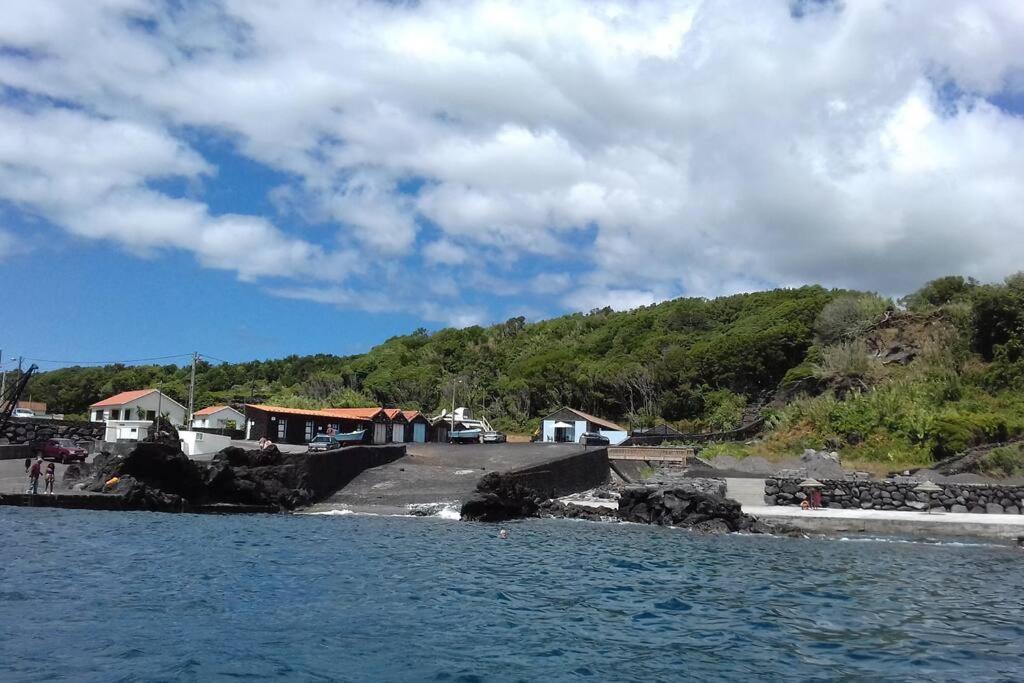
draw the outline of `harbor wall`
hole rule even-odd
[[[979,484],[939,484],[942,490],[930,493],[914,491],[919,482],[899,483],[890,480],[874,481],[821,480],[822,506],[830,508],[877,510],[919,511],[929,509],[942,509],[955,513],[1024,514],[1024,486],[1006,486]],[[807,498],[806,490],[799,487],[800,479],[769,478],[765,480],[765,505],[798,505]]]
[[[608,448],[590,448],[585,451],[524,468],[509,471],[503,476],[515,479],[517,483],[552,498],[591,489],[607,483],[610,475]]]
[[[349,446],[331,451],[301,454],[309,474],[307,483],[314,490],[316,500],[322,500],[347,484],[365,470],[390,463],[406,455],[406,446],[401,444]]]

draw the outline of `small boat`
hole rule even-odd
[[[359,443],[363,441],[366,434],[366,429],[345,433],[338,433],[333,436],[334,441],[342,444],[351,443]]]
[[[450,443],[476,443],[480,442],[484,430],[478,428],[458,430],[450,432],[449,439]]]

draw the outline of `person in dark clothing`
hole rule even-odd
[[[40,456],[31,466],[29,471],[30,485],[29,492],[34,495],[38,493],[38,482],[42,472],[42,466],[43,462]]]
[[[44,492],[51,495],[54,493],[55,473],[55,464],[51,462],[47,464],[44,485]]]
[[[31,457],[26,457],[24,464],[25,467],[25,471],[26,475],[28,474],[31,466],[32,460],[31,462]]]

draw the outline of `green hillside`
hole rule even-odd
[[[364,355],[341,357],[326,354],[238,364],[200,364],[197,374],[197,406],[255,400],[296,407],[395,405],[432,412],[450,403],[454,387],[457,403],[482,411],[505,430],[531,430],[539,416],[565,404],[635,426],[667,421],[689,431],[731,428],[739,423],[745,410],[763,409],[773,429],[759,448],[784,450],[835,442],[868,459],[915,463],[971,443],[1020,433],[1024,368],[1024,275],[1015,276],[998,285],[982,285],[960,277],[941,278],[904,299],[901,306],[870,294],[806,287],[707,299],[678,299],[626,312],[603,309],[530,324],[518,317],[494,326],[417,332],[388,340]],[[160,385],[178,401],[187,398],[187,366],[115,366],[66,368],[40,374],[30,385],[31,398],[48,402],[54,411],[83,415],[89,403],[119,391]]]

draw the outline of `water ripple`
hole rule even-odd
[[[565,679],[868,680],[1024,680],[1024,558],[1017,550],[990,544],[944,544],[879,540],[806,540],[735,536],[705,538],[670,529],[548,520],[510,524],[511,539],[500,541],[493,526],[357,515],[227,517],[0,508],[0,615],[0,680],[190,680],[272,678],[312,680],[456,681]]]

